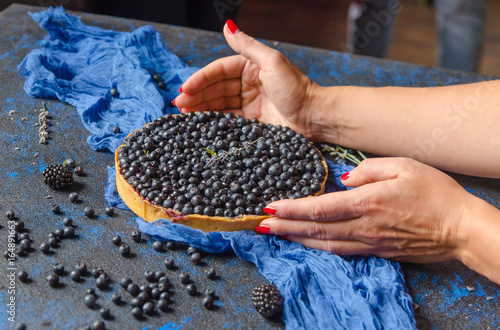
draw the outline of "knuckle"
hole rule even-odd
[[[319,203],[315,203],[311,205],[309,216],[311,220],[315,221],[319,221],[323,220],[327,217],[327,213],[323,206],[322,207]]]
[[[323,224],[319,223],[312,222],[308,227],[307,231],[307,235],[310,237],[316,238],[319,239],[323,239],[325,238],[327,233]]]
[[[328,252],[330,252],[336,255],[343,255],[343,251],[340,248],[338,242],[334,241],[327,241],[325,250]]]

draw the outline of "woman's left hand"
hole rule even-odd
[[[355,169],[343,177],[343,184],[357,189],[295,200],[285,200],[274,202],[268,205],[265,211],[277,216],[263,221],[257,229],[258,232],[280,235],[309,247],[329,251],[339,255],[373,255],[398,261],[423,263],[445,261],[458,258],[459,250],[464,243],[461,231],[461,220],[468,203],[473,197],[449,176],[433,168],[408,158],[381,158],[365,160]]]

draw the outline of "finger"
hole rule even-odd
[[[228,97],[222,97],[204,102],[188,107],[184,108],[180,108],[180,111],[184,113],[196,111],[212,111],[230,109],[236,110],[241,109],[241,96],[230,96]]]
[[[307,247],[321,250],[329,252],[341,256],[364,255],[371,255],[375,251],[373,247],[365,243],[356,241],[348,240],[321,240],[307,237],[295,236],[289,236],[288,239],[299,243]]]
[[[320,221],[332,221],[358,218],[363,214],[360,205],[364,195],[364,190],[360,189],[345,191],[330,193],[315,197],[306,197],[306,198],[282,200],[271,203],[264,208],[264,212],[269,214],[278,216],[282,218],[291,219]]]
[[[184,108],[190,107],[222,97],[229,96],[235,96],[240,95],[241,89],[241,79],[230,79],[216,82],[210,85],[198,92],[192,93],[183,93],[178,96],[175,100],[175,104],[177,107]]]
[[[267,67],[276,71],[276,66],[285,63],[285,57],[280,52],[265,45],[254,38],[238,30],[235,34],[231,32],[226,24],[223,30],[224,35],[228,43],[232,49],[255,64],[261,69],[267,71]]]
[[[398,177],[401,167],[405,161],[403,158],[371,158],[362,161],[355,169],[343,175],[341,178],[344,185],[352,187],[358,187],[366,184],[393,179]]]
[[[182,93],[187,93],[189,94],[198,92],[210,85],[216,82],[240,77],[247,60],[247,59],[238,55],[227,57],[212,62],[189,77],[182,86]]]

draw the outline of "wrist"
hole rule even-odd
[[[338,123],[337,117],[339,117],[337,106],[339,97],[339,91],[343,87],[323,87],[313,83],[308,94],[310,100],[309,109],[311,125],[311,135],[310,139],[317,142],[339,143],[341,127]]]
[[[466,266],[487,277],[491,280],[500,284],[500,259],[497,253],[500,251],[500,210],[477,197],[473,197],[465,209],[457,236],[459,244],[457,245],[456,256]]]

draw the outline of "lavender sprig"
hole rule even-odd
[[[321,144],[322,150],[323,152],[327,152],[332,156],[336,158],[336,160],[340,159],[347,160],[357,165],[358,165],[362,162],[361,161],[367,158],[361,151],[356,150],[357,154],[362,158],[361,160],[356,157],[352,152],[352,149],[350,149],[344,148],[338,145],[331,146],[325,144]]]

